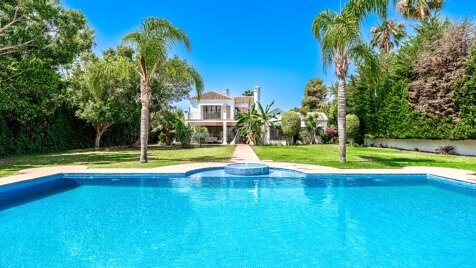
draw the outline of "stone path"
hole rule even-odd
[[[252,149],[248,144],[241,144],[237,145],[234,153],[231,159],[231,162],[235,163],[252,162],[260,162],[260,160],[253,150]]]

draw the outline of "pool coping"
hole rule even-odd
[[[212,169],[223,168],[227,163],[206,162],[199,163],[176,165],[153,168],[90,168],[81,165],[71,166],[53,166],[36,168],[21,170],[18,174],[6,177],[0,178],[0,186],[31,180],[47,176],[69,173],[92,174],[109,174],[113,173],[128,174],[139,174],[143,173],[154,174],[180,174],[187,175],[198,172]],[[449,168],[431,167],[417,166],[405,167],[401,169],[340,169],[322,166],[280,162],[259,162],[268,164],[270,168],[276,168],[294,170],[310,175],[317,174],[425,174],[437,176],[459,181],[476,184],[476,172],[465,170]]]

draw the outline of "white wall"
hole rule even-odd
[[[455,153],[461,155],[469,155],[476,156],[476,140],[462,140],[458,141],[444,140],[434,140],[412,139],[369,139],[365,138],[365,145],[370,145],[378,146],[381,144],[385,147],[402,149],[409,150],[415,150],[416,147],[420,151],[430,152],[434,152],[438,147],[443,146],[450,145],[455,147]]]
[[[190,100],[189,113],[189,119],[192,120],[196,120],[203,119],[202,116],[202,106],[206,105],[221,106],[230,106],[230,118],[233,118],[235,105],[234,100],[203,100],[199,101],[195,100]],[[225,107],[224,109],[223,107],[222,112],[223,114]]]

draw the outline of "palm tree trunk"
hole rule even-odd
[[[147,154],[147,150],[149,130],[149,107],[151,96],[149,80],[142,78],[141,81],[141,106],[142,104],[141,111],[141,126],[140,130],[141,130],[140,134],[141,146],[140,163],[148,163]]]
[[[338,126],[339,146],[339,152],[340,162],[346,162],[346,106],[345,83],[345,77],[339,77],[338,86],[338,108],[337,106],[338,112]]]

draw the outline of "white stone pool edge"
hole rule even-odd
[[[156,173],[184,173],[198,169],[220,167],[224,167],[226,163],[221,163],[212,162],[208,163],[200,163],[176,165],[154,168],[89,168],[86,166],[56,166],[35,168],[22,170],[18,174],[6,177],[0,178],[0,186],[23,181],[30,180],[42,177],[64,173]],[[295,170],[310,174],[425,174],[434,175],[447,178],[476,184],[476,172],[464,170],[448,168],[428,167],[406,167],[402,169],[340,169],[322,166],[301,164],[278,162],[264,162],[272,168],[281,168]]]

